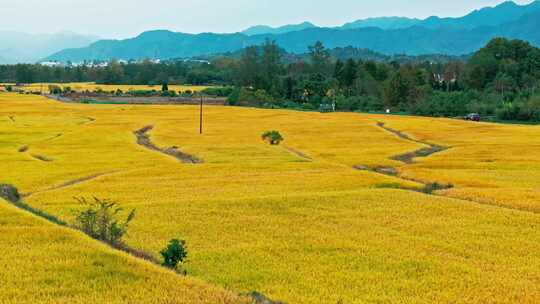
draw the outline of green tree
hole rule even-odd
[[[268,131],[264,133],[263,132],[262,139],[272,145],[279,145],[284,139],[281,134],[277,131],[273,130],[275,131]]]
[[[271,41],[267,39],[263,46],[262,65],[262,81],[263,83],[262,88],[271,94],[275,94],[279,85],[279,76],[281,68],[281,56],[279,48],[275,41]]]
[[[260,78],[259,74],[261,69],[260,68],[260,58],[258,50],[256,46],[251,46],[244,49],[239,65],[239,82],[241,86],[256,87],[260,82]]]
[[[312,72],[316,74],[327,75],[330,69],[330,56],[329,52],[325,47],[322,42],[318,41],[314,45],[309,47],[310,60],[312,65]]]
[[[176,269],[179,264],[183,263],[186,259],[188,255],[186,244],[185,240],[172,239],[169,243],[167,247],[163,249],[160,253],[163,258],[163,265],[167,267],[172,269]]]

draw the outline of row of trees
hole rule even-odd
[[[235,103],[269,106],[290,107],[302,107],[306,109],[327,109],[330,104],[338,110],[353,111],[380,111],[386,109],[424,115],[445,116],[460,116],[473,112],[508,120],[523,120],[540,121],[540,96],[537,91],[540,81],[540,50],[526,42],[517,40],[494,39],[486,46],[471,56],[468,61],[456,60],[444,63],[426,62],[411,64],[400,64],[396,62],[379,62],[348,59],[344,61],[332,58],[329,51],[319,42],[310,48],[307,60],[302,60],[285,65],[281,64],[279,48],[273,43],[268,41],[262,48],[247,48],[236,66],[234,84],[241,89],[233,97]]]
[[[229,79],[224,75],[226,71],[221,70],[219,65],[193,62],[181,62],[183,61],[160,63],[154,63],[149,60],[138,63],[123,64],[113,60],[106,67],[98,66],[60,66],[52,67],[35,64],[0,65],[0,81],[4,82],[21,83],[52,82],[66,83],[71,82],[95,82],[105,84],[151,84],[158,85],[165,83],[216,84],[225,84]]]
[[[261,46],[248,47],[239,54],[215,57],[210,64],[203,63],[169,62],[156,64],[149,61],[139,63],[123,64],[113,61],[106,67],[48,67],[32,65],[0,66],[0,81],[25,83],[34,82],[73,82],[90,81],[113,84],[153,84],[176,83],[229,85],[233,88],[229,97],[231,104],[271,107],[301,108],[306,110],[333,109],[348,111],[382,111],[388,109],[424,115],[456,116],[474,112],[503,119],[528,120],[540,120],[540,112],[537,106],[540,101],[537,91],[540,74],[540,49],[518,40],[494,39],[485,47],[474,54],[468,60],[458,59],[443,62],[418,61],[402,64],[395,61],[369,61],[350,59],[338,59],[320,42],[310,47],[306,56],[292,56],[282,51],[274,41],[267,41]]]

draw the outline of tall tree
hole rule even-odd
[[[312,66],[313,73],[327,76],[330,70],[330,53],[325,47],[322,42],[318,41],[314,45],[309,47],[310,58]]]
[[[281,56],[279,48],[275,41],[271,41],[267,39],[263,47],[262,64],[262,68],[263,76],[262,74],[263,89],[270,93],[275,94],[279,85],[279,76],[281,69]]]
[[[239,67],[239,74],[240,84],[243,86],[251,86],[255,87],[259,82],[260,63],[259,58],[259,54],[258,50],[256,46],[251,46],[244,49],[240,62]]]

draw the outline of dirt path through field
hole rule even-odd
[[[428,157],[437,153],[450,149],[451,148],[432,143],[415,139],[406,134],[401,131],[387,127],[385,123],[378,121],[376,126],[404,140],[415,143],[425,145],[426,147],[414,151],[396,155],[389,158],[401,162],[405,165],[415,164],[414,158]],[[425,186],[422,188],[415,188],[407,187],[403,189],[429,194],[433,194],[435,191],[453,188],[453,185],[449,184],[444,184],[437,182],[429,182],[407,177],[401,175],[398,169],[390,166],[377,166],[355,165],[354,169],[373,172],[379,174],[395,177],[405,181],[414,182]]]
[[[406,164],[413,164],[415,158],[424,157],[428,157],[434,154],[450,149],[450,147],[447,147],[425,141],[415,139],[400,131],[387,127],[384,122],[377,122],[377,126],[395,135],[404,140],[428,146],[423,148],[410,152],[393,156],[391,159],[395,160],[400,161]]]
[[[196,164],[203,163],[203,160],[197,157],[183,152],[178,149],[178,147],[161,148],[157,146],[152,142],[148,133],[155,127],[152,126],[146,126],[134,132],[137,140],[137,144],[146,148],[150,150],[158,152],[175,158],[184,163],[192,164]]]
[[[34,191],[36,192],[26,193],[22,194],[22,197],[26,198],[36,194],[62,189],[66,188],[86,182],[108,175],[114,174],[120,172],[118,171],[110,171],[108,172],[100,173],[87,176],[68,181],[56,186],[50,187],[42,190]]]
[[[301,158],[306,161],[308,161],[310,162],[314,160],[311,157],[304,153],[294,148],[287,146],[283,146],[287,151]]]

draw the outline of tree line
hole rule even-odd
[[[540,121],[540,94],[537,90],[540,78],[540,50],[523,41],[496,38],[465,60],[458,58],[441,62],[427,60],[402,63],[395,61],[383,61],[337,58],[320,41],[310,47],[307,56],[291,58],[284,53],[275,42],[269,40],[261,46],[246,47],[239,55],[215,56],[210,64],[178,61],[155,63],[149,61],[125,64],[113,60],[105,67],[47,67],[39,65],[24,65],[0,66],[0,81],[21,83],[42,82],[94,82],[108,84],[211,84],[229,86],[228,90],[218,90],[221,94],[226,93],[231,104],[251,106],[310,110],[367,111],[390,111],[422,115],[455,117],[475,113],[504,120]]]

